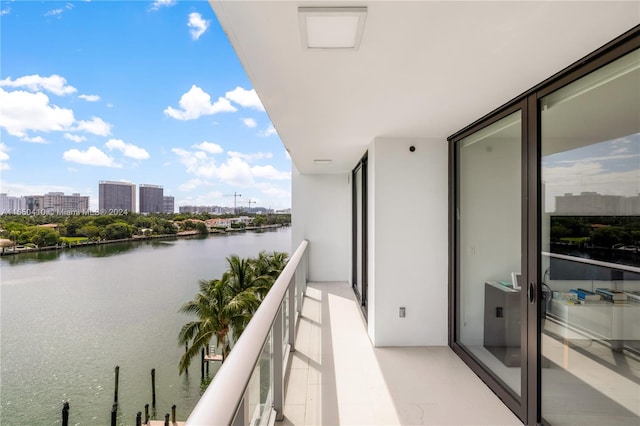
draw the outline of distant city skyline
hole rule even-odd
[[[53,192],[78,193],[90,196],[90,209],[98,210],[98,180],[158,183],[164,187],[164,193],[173,195],[175,208],[184,205],[216,205],[233,207],[235,192],[266,207],[285,209],[291,206],[291,161],[272,124],[208,3],[199,1],[164,2],[144,1],[99,2],[19,2],[0,0],[0,14],[3,45],[0,51],[0,192],[12,196]]]
[[[579,194],[567,193],[561,196],[556,196],[555,211],[555,215],[575,215],[604,216],[631,216],[640,215],[640,194],[633,196],[607,195],[594,192],[582,192]]]

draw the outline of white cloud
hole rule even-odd
[[[155,0],[151,7],[152,10],[158,10],[163,7],[168,7],[173,6],[178,3],[177,2],[176,0]]]
[[[243,107],[256,109],[261,111],[265,110],[261,102],[254,89],[248,90],[238,86],[234,90],[226,92],[225,98],[238,104]]]
[[[178,156],[180,161],[186,168],[188,173],[193,174],[199,177],[210,178],[214,176],[216,168],[215,167],[215,163],[213,159],[209,159],[206,153],[202,151],[192,152],[179,148],[175,148],[171,150]]]
[[[201,150],[207,152],[211,154],[219,154],[224,152],[223,148],[219,145],[214,143],[206,142],[208,141],[203,141],[202,143],[195,145],[192,146],[192,148],[200,149]]]
[[[45,139],[40,136],[32,137],[25,136],[20,139],[26,142],[33,143],[44,143],[46,142]]]
[[[255,186],[260,189],[261,193],[271,198],[276,198],[283,202],[282,203],[281,206],[285,207],[290,205],[291,194],[289,190],[287,190],[278,187],[270,183],[260,183]]]
[[[105,145],[110,151],[115,150],[121,151],[125,156],[131,158],[135,159],[140,160],[148,159],[150,156],[148,152],[144,149],[134,145],[126,143],[122,140],[118,139],[110,139]]]
[[[225,164],[222,164],[218,169],[216,174],[219,179],[228,184],[242,186],[251,185],[253,181],[251,170],[248,163],[239,158],[230,157]]]
[[[190,33],[193,40],[198,40],[201,35],[207,30],[211,21],[203,19],[199,13],[194,12],[189,14],[188,26],[190,29]]]
[[[86,137],[69,133],[65,133],[64,136],[64,138],[72,141],[78,143],[85,141],[86,141]]]
[[[193,175],[198,179],[202,179],[206,182],[210,182],[213,179],[222,183],[235,186],[247,186],[254,185],[257,179],[286,180],[291,177],[289,172],[280,172],[271,165],[250,167],[249,162],[255,159],[262,158],[272,158],[272,153],[261,153],[245,154],[237,152],[228,152],[229,155],[224,163],[218,165],[213,158],[208,156],[206,152],[202,151],[191,151],[180,148],[173,148],[172,152],[178,156],[179,160],[186,168],[187,173]],[[199,145],[194,145],[193,148],[199,148],[201,144]]]
[[[83,95],[79,95],[78,97],[85,100],[89,102],[95,102],[100,100],[100,96],[96,95],[91,95],[81,94]]]
[[[180,185],[178,189],[181,191],[190,191],[197,188],[198,187],[204,183],[202,180],[195,178],[197,179],[192,179]]]
[[[277,134],[275,127],[274,128],[273,124],[270,124],[265,130],[259,133],[259,135],[264,137],[268,137],[274,134]]]
[[[39,75],[32,75],[20,77],[14,80],[8,77],[0,81],[0,86],[11,87],[15,88],[20,87],[35,91],[44,90],[60,96],[74,93],[78,90],[75,87],[68,85],[66,79],[58,75],[55,74],[48,77],[43,77]]]
[[[85,131],[96,135],[103,136],[108,136],[111,131],[111,125],[100,118],[94,116],[89,121],[82,120],[77,122],[76,126],[71,130],[78,131]]]
[[[163,111],[166,115],[179,120],[189,120],[196,119],[203,115],[210,115],[222,112],[234,112],[238,109],[233,107],[227,99],[220,97],[215,103],[211,103],[211,99],[210,95],[203,91],[200,87],[193,85],[189,91],[181,96],[179,103],[181,109],[175,109],[172,107],[168,107]]]
[[[2,16],[10,14],[11,10],[11,8],[9,7],[5,8],[7,9],[0,10],[0,16]]]
[[[0,88],[0,126],[5,128],[9,134],[20,137],[25,137],[28,130],[43,131],[47,132],[52,131],[62,131],[68,128],[74,121],[73,111],[69,109],[61,108],[55,105],[50,105],[48,96],[43,93],[32,93],[20,90],[11,92],[7,92]]]
[[[242,120],[245,125],[250,128],[255,128],[257,125],[257,121],[252,118],[243,118]]]
[[[47,11],[44,15],[45,16],[57,16],[59,17],[64,11],[63,9],[59,8],[57,9],[55,9]]]
[[[82,164],[96,166],[113,167],[117,168],[121,167],[119,164],[115,163],[114,159],[106,154],[98,148],[94,146],[90,146],[86,151],[81,151],[77,149],[72,149],[64,152],[63,159],[67,161]]]
[[[5,144],[0,142],[0,170],[10,170],[10,166],[6,163],[10,158],[8,152],[10,149]]]
[[[40,184],[32,185],[28,184],[7,182],[6,180],[2,180],[1,182],[0,192],[12,194],[44,194],[49,192],[80,193],[84,193],[88,192],[74,187],[46,184]]]
[[[230,157],[234,157],[241,158],[249,162],[261,159],[269,159],[273,157],[273,154],[269,152],[265,153],[261,152],[255,153],[249,153],[249,154],[231,151],[226,152]]]
[[[251,171],[254,177],[269,179],[278,180],[285,180],[291,178],[291,172],[285,172],[279,171],[269,164],[265,166],[255,166],[251,168]]]

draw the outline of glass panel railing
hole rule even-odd
[[[268,424],[274,411],[278,420],[283,419],[284,375],[283,361],[287,352],[286,341],[293,346],[295,342],[290,338],[295,335],[295,312],[299,312],[301,306],[302,294],[305,290],[307,269],[306,250],[309,242],[305,240],[298,247],[245,329],[187,420],[185,425],[257,425]]]
[[[268,425],[273,403],[273,344],[272,334],[271,332],[263,348],[260,358],[253,371],[246,395],[250,420],[248,424],[259,426]]]

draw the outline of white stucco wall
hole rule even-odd
[[[402,346],[447,345],[448,321],[448,147],[446,140],[434,139],[378,139],[373,141],[369,152],[369,334],[375,346]],[[406,309],[406,318],[399,318],[399,309],[403,305]],[[411,145],[416,147],[415,153],[408,150]]]
[[[308,257],[308,279],[312,281],[349,281],[351,264],[351,186],[349,174],[318,175],[302,175],[292,165],[292,247],[295,249],[303,239],[309,240]]]

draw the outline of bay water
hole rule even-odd
[[[119,365],[118,425],[134,425],[137,411],[144,412],[144,404],[151,404],[151,369],[156,369],[156,418],[162,421],[175,403],[178,420],[185,420],[199,399],[201,374],[199,357],[193,360],[188,374],[179,376],[177,364],[185,348],[176,341],[180,327],[193,318],[178,312],[179,307],[197,293],[199,280],[219,278],[227,268],[226,257],[234,253],[242,257],[254,257],[262,250],[291,252],[291,232],[289,227],[263,232],[249,232],[203,237],[110,244],[66,250],[4,256],[0,260],[0,425],[53,425],[61,423],[62,401],[70,401],[69,425],[109,425],[114,394],[114,367]],[[211,363],[211,375],[217,370],[217,364]]]

